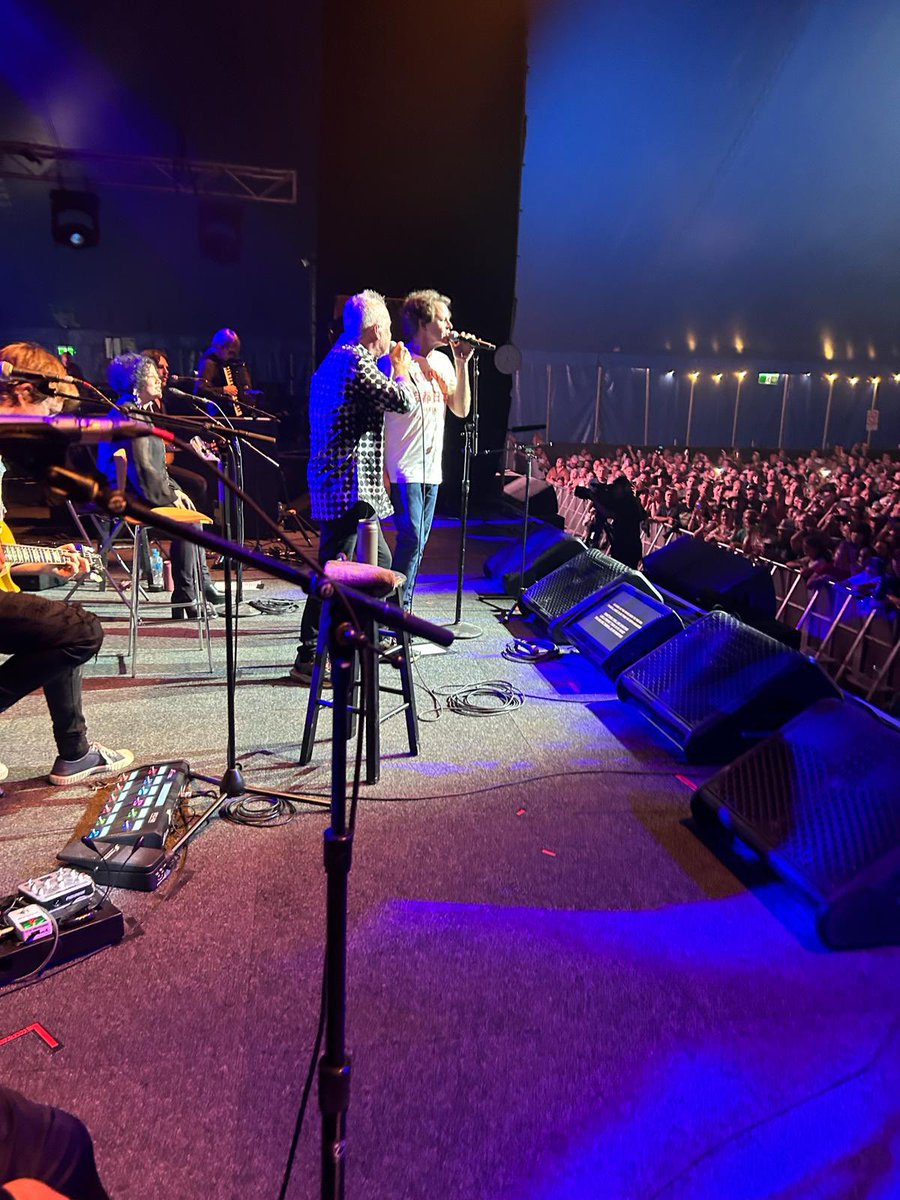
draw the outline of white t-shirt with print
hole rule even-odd
[[[409,414],[385,413],[384,465],[391,483],[402,482],[437,484],[442,483],[442,455],[447,396],[452,395],[456,387],[456,370],[447,354],[436,348],[426,357],[413,356],[407,380],[416,394],[416,404]]]

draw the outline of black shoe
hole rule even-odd
[[[199,615],[197,606],[196,604],[184,605],[173,605],[171,611],[171,619],[176,620],[197,620]]]
[[[215,605],[224,604],[225,600],[225,593],[219,589],[213,581],[208,580],[203,583],[203,598],[210,603]]]
[[[172,606],[171,614],[172,620],[195,620],[199,617],[196,597],[190,593],[176,589],[172,594],[171,601]]]
[[[303,686],[311,686],[314,669],[316,664],[314,660],[303,660],[297,659],[290,671],[288,677],[291,683]],[[322,678],[322,688],[331,688],[329,664],[326,660]]]

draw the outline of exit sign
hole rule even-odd
[[[780,379],[780,374],[776,373],[760,373],[758,376],[758,383],[762,385],[774,386],[778,384]]]

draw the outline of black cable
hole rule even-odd
[[[315,1073],[316,1065],[320,1055],[325,1026],[327,991],[327,955],[323,962],[319,1017],[314,1044],[305,1081],[288,1156],[277,1200],[284,1200],[291,1177],[296,1151],[301,1134]]]
[[[435,688],[435,695],[446,697],[446,706],[450,711],[469,716],[489,716],[507,713],[519,708],[524,702],[523,693],[506,680],[487,680],[457,687]]]
[[[253,795],[245,795],[223,802],[220,812],[223,818],[231,823],[257,827],[273,827],[289,823],[296,814],[290,801],[283,798],[275,798],[275,802]]]
[[[788,1114],[800,1110],[809,1104],[863,1077],[873,1068],[888,1048],[900,1028],[896,1021],[889,1026],[886,1034],[866,1063],[799,1100],[785,1105],[774,1112],[751,1123],[721,1139],[695,1157],[684,1167],[655,1190],[647,1200],[659,1200],[671,1187],[687,1177],[700,1163],[716,1154],[724,1147],[734,1143],[746,1135],[782,1119]]]
[[[444,792],[436,795],[419,795],[402,797],[380,796],[371,795],[366,798],[373,803],[417,803],[421,801],[428,801],[474,797],[509,788],[526,786],[551,779],[555,780],[585,776],[607,775],[669,779],[676,779],[681,772],[676,770],[630,770],[602,768],[593,768],[580,771],[557,772],[506,781],[479,788],[453,793]],[[323,795],[307,791],[308,795],[321,799]]]
[[[52,941],[49,951],[35,968],[19,978],[17,982],[21,984],[31,981],[35,981],[42,976],[44,971],[51,962],[59,944],[60,934],[59,924],[51,912],[39,906],[51,922],[53,933]],[[21,943],[23,947],[28,945],[33,939],[29,938]],[[15,911],[15,904],[12,909],[7,910],[7,919],[9,912]]]
[[[548,639],[532,638],[516,638],[506,644],[500,655],[508,661],[534,663],[558,657],[560,652],[556,644]]]
[[[365,737],[365,723],[367,719],[372,719],[374,714],[368,714],[359,717],[356,754],[352,784],[350,811],[348,821],[348,830],[351,835],[355,832],[355,828],[361,779],[363,749]],[[359,650],[361,697],[365,697],[366,693],[367,673],[373,669],[376,673],[376,687],[379,683],[377,676],[379,667],[366,647]]]
[[[41,980],[57,978],[60,974],[84,963],[106,950],[109,946],[103,945],[76,958],[64,963],[59,964],[41,976]],[[33,978],[24,977],[14,985],[5,985],[0,996],[0,1000],[32,986],[40,980]]]
[[[426,717],[418,713],[418,719],[425,723],[434,723],[441,717],[443,710],[441,706],[437,695],[428,684],[423,675],[419,667],[419,660],[415,655],[412,659],[411,664],[418,678],[418,682],[428,695],[432,705],[432,715]]]

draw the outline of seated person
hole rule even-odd
[[[7,590],[0,588],[0,654],[11,655],[0,667],[0,712],[6,711],[24,697],[42,687],[50,716],[58,755],[49,774],[50,783],[61,786],[119,773],[130,765],[134,756],[130,750],[112,750],[88,741],[82,705],[82,665],[98,653],[104,636],[98,619],[78,604],[48,600],[33,594],[20,593],[13,580],[14,568],[7,580]],[[34,383],[0,381],[0,422],[6,414],[48,416],[61,410],[63,395],[42,395]],[[61,362],[33,343],[15,343],[0,350],[0,359],[16,368],[51,376],[63,376],[66,372]],[[67,578],[86,567],[74,547],[65,547],[67,562],[55,571]],[[0,781],[8,775],[8,768],[0,762]],[[0,487],[0,521],[4,516]]]
[[[208,512],[208,488],[206,476],[190,468],[194,465],[187,451],[176,451],[166,448],[166,463],[169,474],[177,487],[189,496],[194,506],[201,512]],[[163,411],[178,415],[180,410],[170,407],[171,396],[167,391],[167,383],[170,372],[169,363],[165,351],[155,348],[147,348],[139,353],[155,363],[160,380],[162,395],[158,407]],[[197,452],[218,464],[218,458],[212,445],[197,437],[192,438],[179,432],[179,436],[190,442]],[[193,416],[202,415],[198,406],[186,414]]]
[[[136,438],[128,443],[117,442],[101,443],[98,449],[98,466],[113,486],[118,486],[122,460],[126,467],[125,488],[149,506],[193,508],[191,501],[176,485],[167,470],[165,443],[156,436]],[[161,382],[155,363],[149,358],[131,352],[114,359],[108,369],[108,380],[117,395],[119,407],[127,407],[129,416],[138,419],[160,406],[162,391]],[[172,596],[172,615],[174,619],[196,617],[202,598],[214,605],[225,598],[210,578],[204,553],[199,554],[200,578],[195,578],[195,557],[189,543],[173,538],[170,549],[174,584]]]

